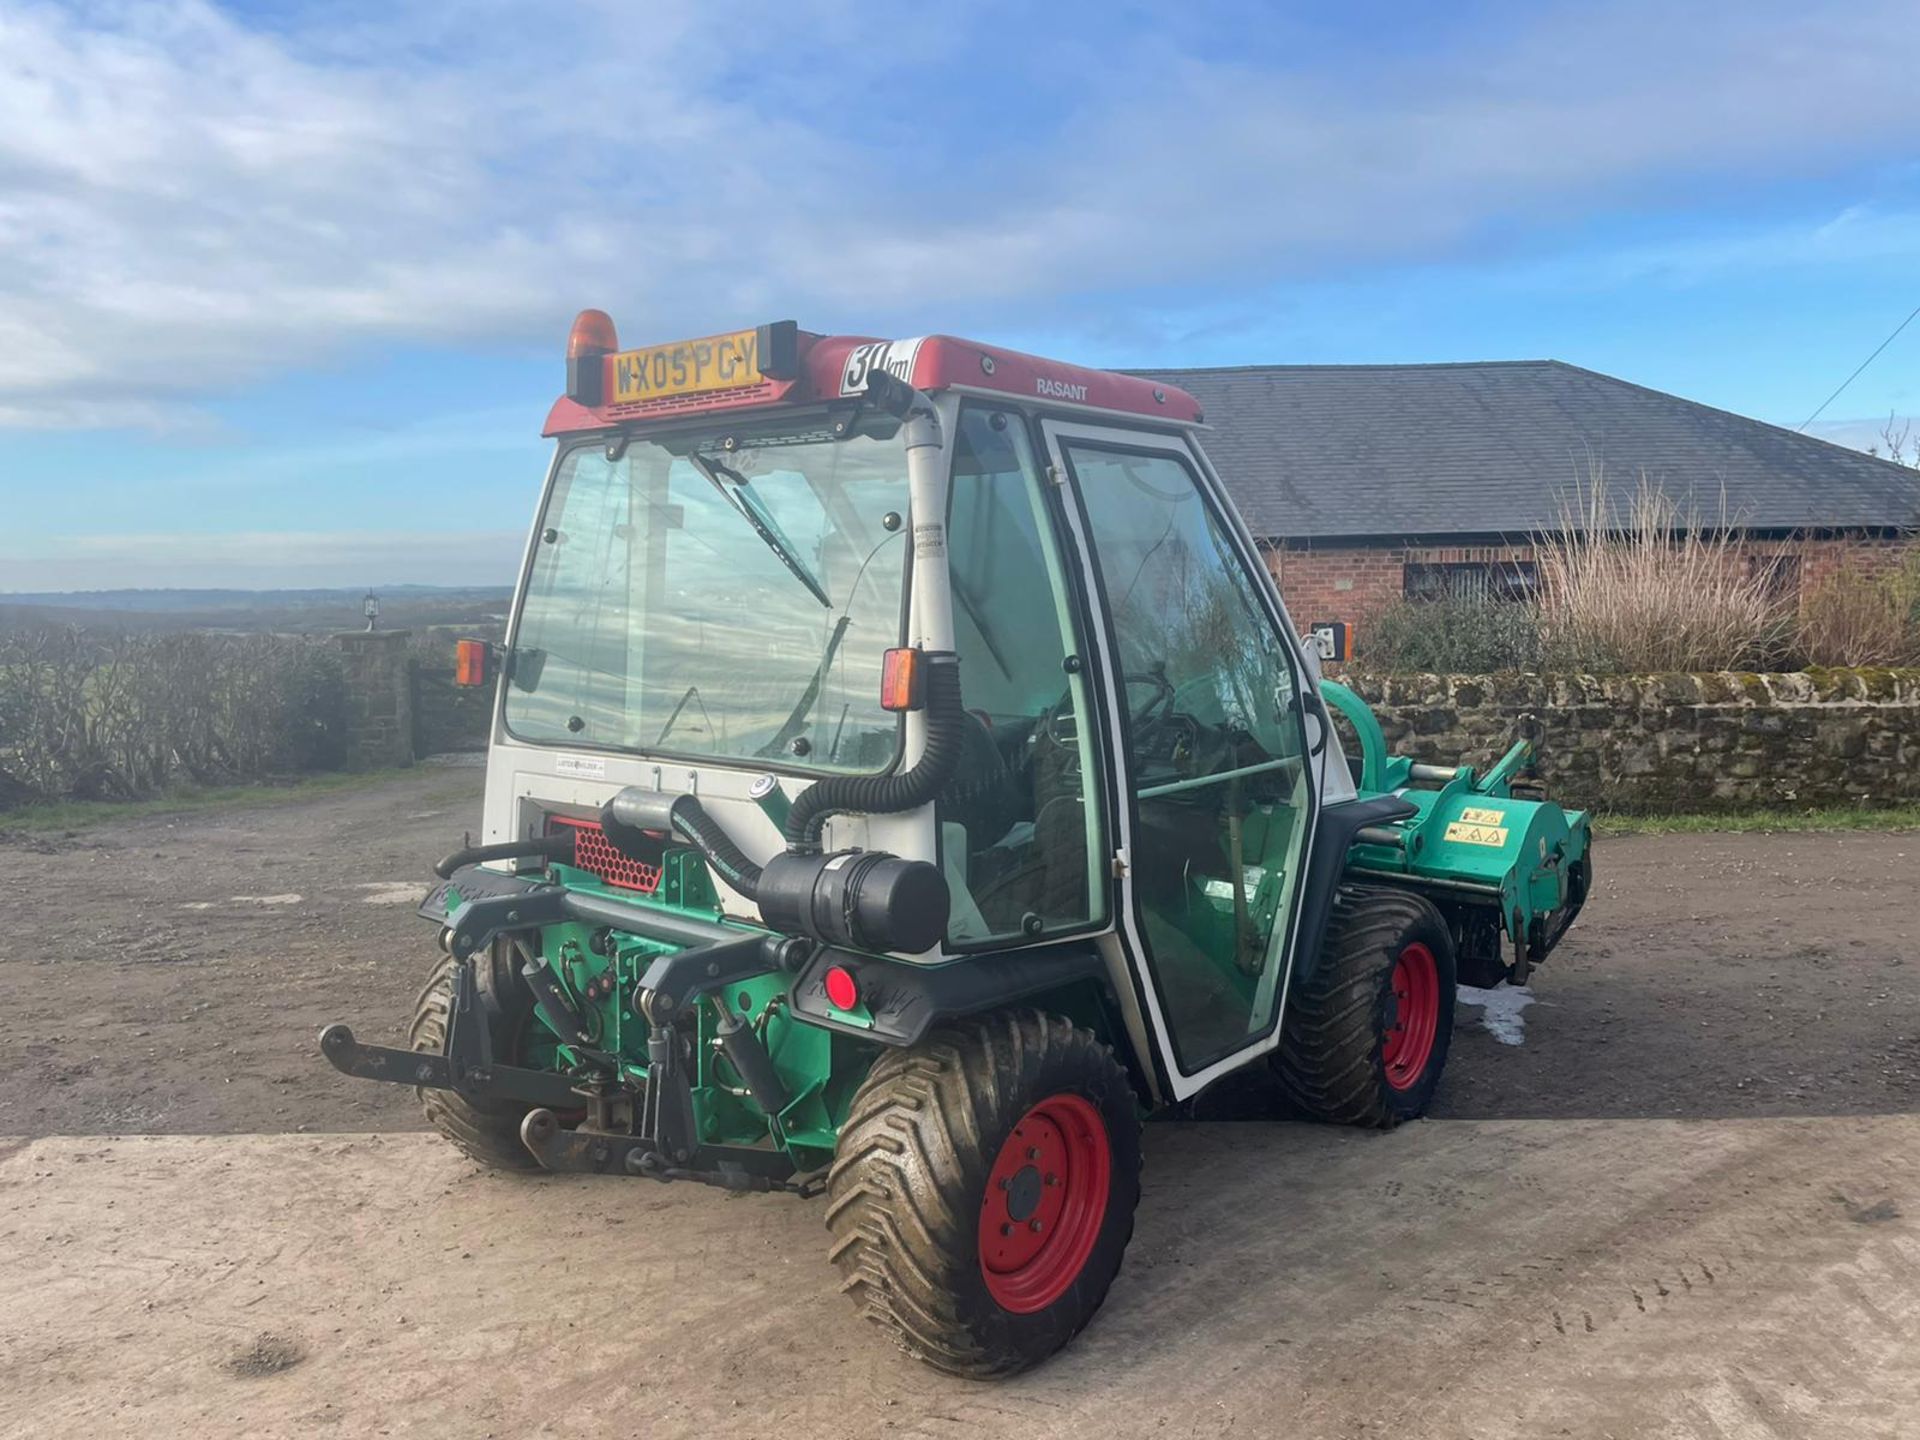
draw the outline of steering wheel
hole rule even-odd
[[[1166,709],[1176,693],[1176,686],[1166,677],[1163,666],[1150,671],[1126,673],[1123,677],[1123,688],[1129,692],[1140,687],[1152,687],[1154,694],[1139,709],[1134,709],[1129,699],[1129,709],[1132,722],[1136,727],[1144,727],[1154,722],[1154,711]]]
[[[1157,752],[1162,746],[1161,734],[1177,714],[1174,703],[1177,697],[1177,688],[1165,675],[1164,666],[1157,666],[1153,670],[1127,673],[1123,675],[1123,688],[1127,692],[1133,752],[1137,758]],[[1135,708],[1132,695],[1143,687],[1152,691],[1143,704]]]
[[[1172,715],[1170,703],[1176,696],[1176,687],[1165,675],[1163,669],[1124,674],[1122,687],[1129,692],[1142,687],[1150,687],[1154,693],[1136,710],[1129,701],[1130,721],[1134,731],[1136,748],[1142,748],[1142,738],[1154,734]],[[1076,748],[1077,733],[1062,733],[1057,721],[1073,714],[1073,691],[1068,687],[1057,704],[1044,713],[1039,731],[1048,741],[1063,748]]]

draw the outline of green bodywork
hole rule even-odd
[[[1387,756],[1378,723],[1352,691],[1328,681],[1323,692],[1359,733],[1362,754],[1361,795],[1400,794],[1416,813],[1363,836],[1349,853],[1349,875],[1438,889],[1481,908],[1497,905],[1502,925],[1518,946],[1568,900],[1568,871],[1587,856],[1587,817],[1511,795],[1510,782],[1530,753],[1524,740],[1482,777],[1463,765],[1442,781],[1429,772],[1416,784],[1411,760]],[[797,1018],[789,1003],[789,977],[771,970],[710,997],[698,1010],[690,1076],[696,1135],[708,1146],[781,1148],[803,1174],[829,1164],[848,1107],[882,1045]],[[1189,875],[1174,896],[1144,909],[1154,950],[1183,983],[1225,988],[1246,998],[1258,982],[1260,954],[1284,906],[1292,821],[1286,806],[1255,804],[1235,823],[1230,845],[1246,884]],[[674,945],[575,922],[541,928],[537,948],[595,1035],[595,1051],[620,1057],[621,1076],[637,1082],[646,1075],[648,1027],[630,1003],[648,965]],[[725,916],[704,859],[690,847],[667,850],[657,890],[646,897],[605,884],[590,871],[555,863],[546,878],[579,892],[757,934]],[[755,1028],[790,1099],[777,1116],[765,1114],[715,1044],[723,1006]],[[1043,998],[1043,1004],[1121,1046],[1126,1040],[1091,986]],[[518,1063],[565,1071],[589,1062],[536,1017]],[[856,1031],[874,1023],[864,1008],[828,1013]],[[1391,830],[1399,844],[1369,843]]]
[[[1456,895],[1468,903],[1497,904],[1503,931],[1520,946],[1569,901],[1574,875],[1586,864],[1591,831],[1586,813],[1566,810],[1550,802],[1513,797],[1510,785],[1533,755],[1531,742],[1521,738],[1483,775],[1468,766],[1454,767],[1451,778],[1437,779],[1429,772],[1415,785],[1415,762],[1405,757],[1388,757],[1380,725],[1364,702],[1343,684],[1323,680],[1322,695],[1353,726],[1359,741],[1363,769],[1356,783],[1361,795],[1395,794],[1416,808],[1414,814],[1389,826],[1398,844],[1355,844],[1349,856],[1349,873],[1415,884],[1438,896]]]
[[[690,1072],[696,1131],[702,1143],[723,1146],[762,1146],[770,1142],[786,1150],[798,1171],[814,1170],[830,1161],[840,1123],[879,1046],[796,1020],[787,1007],[788,976],[772,971],[738,983],[700,1009]],[[628,1004],[650,962],[677,947],[620,931],[610,932],[605,954],[594,948],[595,927],[569,922],[540,929],[538,950],[597,1037],[596,1050],[620,1056],[622,1077],[638,1081],[646,1075],[648,1026]],[[656,892],[643,899],[630,890],[608,886],[587,870],[555,864],[547,878],[572,890],[711,924],[727,924],[703,858],[689,848],[668,850]],[[791,1100],[778,1116],[769,1117],[757,1106],[714,1044],[722,1003],[755,1027]],[[572,1069],[584,1059],[552,1034],[536,1011],[532,1034],[519,1063],[558,1070]],[[872,1023],[863,1011],[832,1013],[851,1024]],[[750,926],[735,926],[744,934],[758,933]]]

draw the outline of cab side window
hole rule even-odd
[[[1085,507],[1089,537],[1101,575],[1116,649],[1116,683],[1127,709],[1127,775],[1134,811],[1131,847],[1133,886],[1153,976],[1182,1069],[1191,1074],[1268,1030],[1276,1016],[1309,803],[1309,784],[1297,684],[1285,645],[1222,521],[1211,509],[1191,465],[1177,453],[1069,441],[1063,449]]]
[[[948,939],[957,944],[1042,935],[1086,926],[1106,915],[1106,885],[1099,871],[1097,767],[1083,677],[1067,658],[1078,653],[1073,610],[1030,440],[1018,415],[968,406],[959,421],[950,494],[949,547],[955,630],[968,728],[959,773],[938,799],[941,851],[954,901]]]

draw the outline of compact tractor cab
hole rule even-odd
[[[1565,931],[1588,889],[1586,819],[1511,791],[1527,742],[1486,775],[1389,758],[1366,706],[1319,673],[1196,438],[1201,412],[1179,389],[945,337],[888,341],[807,334],[790,323],[623,352],[608,316],[584,311],[569,338],[567,390],[546,424],[558,443],[503,648],[462,641],[461,679],[497,685],[482,842],[447,858],[423,909],[442,945],[403,1050],[361,1044],[343,1024],[322,1033],[323,1053],[345,1073],[417,1086],[432,1123],[481,1163],[825,1195],[832,1259],[856,1303],[920,1358],[958,1375],[1006,1375],[1047,1356],[1088,1322],[1118,1270],[1139,1196],[1140,1120],[1249,1065],[1269,1064],[1296,1111],[1330,1121],[1389,1127],[1426,1109],[1448,1051],[1457,976],[1485,983],[1538,962]],[[1358,733],[1358,768],[1342,753],[1334,712]]]

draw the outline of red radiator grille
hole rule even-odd
[[[549,815],[547,819],[547,833],[552,834],[571,829],[575,836],[575,867],[592,873],[611,886],[652,894],[658,887],[661,876],[661,865],[632,859],[614,847],[607,839],[599,824],[589,820]]]

